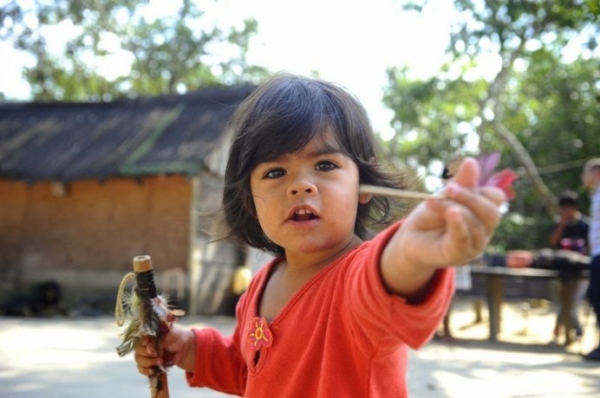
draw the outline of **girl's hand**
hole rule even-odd
[[[414,240],[410,252],[414,261],[424,266],[437,267],[453,265],[461,265],[475,258],[485,249],[501,219],[499,208],[506,198],[502,190],[494,187],[478,187],[479,169],[477,162],[473,159],[465,159],[454,178],[444,189],[444,193],[448,199],[444,200],[428,200],[419,207],[416,212],[408,217],[406,226],[410,228],[411,235]]]
[[[501,218],[499,207],[506,198],[502,190],[494,187],[478,187],[479,167],[476,160],[469,158],[462,161],[459,169],[452,181],[443,190],[447,199],[428,199],[413,210],[385,249],[382,258],[382,276],[389,289],[400,294],[413,294],[423,288],[437,268],[464,264],[478,256],[488,244]]]
[[[163,351],[163,355],[159,356],[155,349],[154,341],[149,337],[142,337],[134,349],[134,357],[139,372],[144,375],[151,376],[154,372],[153,368],[159,366],[168,366],[175,365],[187,371],[193,372],[193,367],[195,355],[195,337],[192,331],[181,328],[176,325],[172,325],[171,329],[164,337],[161,347]]]

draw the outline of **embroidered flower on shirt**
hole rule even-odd
[[[478,161],[480,166],[481,172],[479,182],[479,186],[494,186],[503,190],[506,196],[507,200],[512,200],[516,196],[512,186],[512,183],[519,177],[516,173],[510,169],[505,169],[499,172],[494,172],[500,161],[501,156],[499,152],[493,152],[478,157]]]
[[[271,346],[273,342],[272,334],[268,327],[266,319],[261,317],[255,317],[252,321],[251,333],[249,335],[250,342],[255,351],[257,351],[263,348],[267,348]]]

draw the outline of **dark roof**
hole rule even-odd
[[[213,87],[182,95],[178,95],[94,103],[0,103],[0,178],[34,181],[46,180],[67,181],[88,178],[104,179],[117,176],[139,176],[161,174],[178,174],[193,175],[198,173],[206,157],[218,143],[236,106],[253,90],[254,86],[246,85],[235,87]]]

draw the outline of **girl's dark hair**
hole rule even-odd
[[[233,134],[225,176],[225,183],[222,202],[222,210],[227,229],[225,238],[232,238],[241,243],[282,255],[284,251],[264,234],[257,219],[250,187],[250,174],[259,163],[273,160],[283,155],[299,151],[314,138],[320,138],[328,128],[332,131],[341,148],[358,166],[360,184],[365,184],[403,188],[404,177],[398,172],[385,172],[375,159],[377,145],[365,110],[356,98],[340,86],[317,79],[283,74],[277,74],[259,86],[238,108],[232,118]],[[391,221],[394,204],[386,197],[374,197],[366,204],[358,206],[355,228],[355,233],[364,240],[371,237],[370,226],[386,225]]]

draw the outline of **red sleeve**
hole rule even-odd
[[[211,328],[204,329],[192,329],[196,338],[196,357],[194,371],[193,373],[186,372],[186,378],[189,386],[194,387],[209,387],[216,390],[230,394],[236,394],[242,396],[245,389],[247,377],[247,369],[240,353],[239,346],[236,342],[236,334],[224,338],[218,330]]]
[[[359,252],[348,270],[347,296],[350,303],[348,310],[351,324],[360,341],[369,342],[363,349],[376,349],[384,352],[396,350],[400,341],[415,349],[421,347],[431,338],[446,312],[454,292],[454,269],[446,268],[436,271],[430,283],[429,288],[421,302],[417,304],[409,304],[405,298],[387,292],[382,281],[379,262],[384,248],[401,224],[399,221],[384,231],[367,244],[367,249]]]

